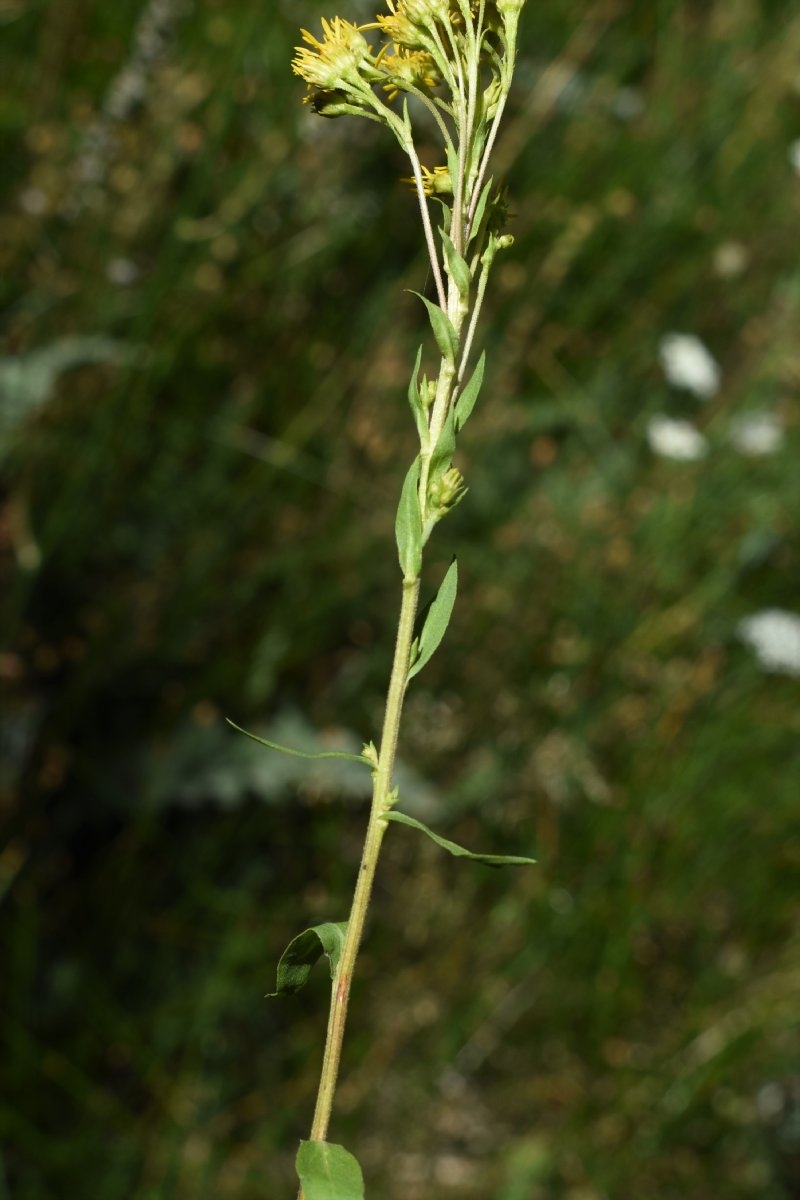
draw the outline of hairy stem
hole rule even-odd
[[[390,795],[403,703],[408,679],[409,661],[420,586],[419,578],[403,580],[403,591],[393,665],[389,685],[377,768],[374,772],[372,805],[344,944],[332,990],[332,997],[320,1083],[310,1137],[311,1141],[325,1141],[331,1116],[341,1056],[351,984],[361,941],[386,822],[382,818],[391,805]],[[302,1186],[297,1200],[303,1200]]]

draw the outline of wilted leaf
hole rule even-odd
[[[329,958],[331,979],[334,979],[341,955],[347,928],[347,922],[339,923],[326,923],[307,929],[292,940],[282,955],[278,965],[276,991],[268,994],[269,998],[284,995],[293,995],[304,986],[314,965],[323,954]]]

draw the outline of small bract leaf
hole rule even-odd
[[[422,353],[422,347],[420,347],[417,354],[412,376],[409,383],[408,394],[408,399],[415,421],[421,444],[427,444],[428,428],[426,414],[420,395],[418,378]]]
[[[395,810],[383,812],[383,819],[407,825],[424,833],[438,845],[456,857],[464,857],[493,867],[531,865],[536,863],[535,859],[523,856],[493,855],[473,853],[453,842],[438,835],[418,820]]]
[[[441,237],[445,252],[445,256],[448,272],[455,282],[460,294],[463,299],[467,298],[471,285],[471,274],[468,264],[458,252],[447,233],[441,230]]]
[[[454,328],[448,316],[439,305],[433,303],[419,293],[410,289],[423,303],[427,310],[436,342],[442,355],[449,364],[454,365],[458,347],[458,339]]]
[[[418,655],[414,661],[408,673],[409,680],[426,665],[444,637],[454,606],[457,589],[457,563],[454,559],[441,584],[436,596],[428,610],[419,639]]]
[[[296,1159],[296,1170],[303,1189],[304,1200],[364,1200],[364,1184],[360,1166],[356,1158],[340,1145],[317,1141],[302,1141]]]
[[[455,421],[455,432],[459,432],[471,414],[480,391],[483,381],[485,365],[485,352],[482,352],[470,379],[457,398],[454,411]]]
[[[347,928],[347,922],[339,923],[326,923],[307,929],[292,940],[283,953],[278,963],[276,992],[267,994],[269,998],[285,995],[293,995],[304,986],[314,965],[323,954],[329,958],[331,979],[334,979],[341,955]]]
[[[431,456],[429,474],[430,478],[449,467],[456,448],[455,427],[455,412],[451,407]]]
[[[487,204],[493,181],[490,177],[482,189],[474,214],[471,225],[469,241],[471,242],[479,231],[483,220]]]
[[[422,555],[422,525],[419,504],[418,490],[420,471],[420,460],[418,456],[408,471],[403,486],[396,516],[396,537],[399,559],[404,578],[415,579],[419,575]]]
[[[369,766],[371,765],[370,760],[363,755],[357,755],[345,752],[334,751],[313,753],[297,750],[258,736],[240,727],[227,717],[226,722],[233,728],[256,742],[269,748],[288,755],[309,759],[343,759],[358,762],[362,762]]]

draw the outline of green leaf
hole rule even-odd
[[[408,399],[415,421],[421,443],[426,444],[428,436],[428,427],[426,413],[420,395],[418,379],[422,353],[422,347],[420,347],[417,354],[414,368],[408,388]]]
[[[454,365],[458,347],[458,339],[454,328],[448,316],[439,305],[433,303],[416,291],[408,289],[421,300],[427,309],[431,325],[439,350],[448,363]]]
[[[457,589],[457,563],[454,559],[443,580],[434,600],[428,610],[419,639],[418,656],[411,667],[408,674],[409,680],[424,667],[440,644],[446,631],[454,606]]]
[[[455,413],[452,407],[448,414],[431,456],[429,474],[429,478],[434,478],[438,472],[445,470],[449,467],[456,447],[455,426]]]
[[[482,190],[474,213],[470,231],[469,242],[471,242],[480,230],[491,190],[493,180],[491,176],[484,186]]]
[[[442,837],[417,820],[403,813],[394,810],[383,813],[383,819],[389,821],[395,821],[419,830],[425,834],[438,845],[456,857],[465,857],[493,867],[531,865],[536,863],[535,859],[529,857],[479,854],[473,853],[458,845]]]
[[[334,979],[341,955],[347,928],[347,922],[339,923],[327,923],[307,929],[292,940],[283,953],[278,965],[276,991],[268,994],[269,998],[286,995],[293,995],[304,986],[314,965],[323,954],[329,958],[331,979]]]
[[[456,186],[456,181],[458,177],[459,165],[458,155],[455,149],[452,145],[448,145],[446,151],[446,160],[454,191]]]
[[[463,389],[457,399],[455,405],[455,432],[459,432],[471,414],[480,391],[483,381],[485,365],[485,350],[479,358],[474,371],[469,381]]]
[[[343,752],[334,751],[313,753],[297,750],[258,736],[240,727],[227,717],[227,722],[232,728],[258,743],[276,751],[293,756],[308,759],[342,759],[363,763],[372,767],[370,759],[363,754],[359,755]]]
[[[301,1183],[305,1200],[364,1200],[364,1185],[361,1169],[356,1158],[340,1145],[316,1141],[302,1141],[296,1159],[296,1170]]]
[[[459,254],[447,233],[441,230],[441,238],[444,248],[448,272],[455,282],[461,296],[464,300],[468,295],[472,281],[469,266],[463,257]]]
[[[413,579],[419,575],[422,556],[422,526],[418,493],[420,470],[420,460],[418,455],[409,470],[404,481],[396,517],[396,537],[399,559],[404,578]]]

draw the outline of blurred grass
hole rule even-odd
[[[499,270],[483,333],[492,375],[460,456],[471,494],[442,532],[441,563],[456,550],[464,570],[451,638],[410,695],[403,753],[437,798],[438,822],[472,846],[535,848],[542,866],[512,879],[447,861],[404,829],[392,833],[357,991],[335,1135],[359,1151],[374,1200],[704,1198],[783,1200],[800,1194],[797,1040],[798,682],[766,674],[735,638],[736,621],[761,607],[797,608],[800,390],[798,225],[800,186],[786,153],[800,133],[800,18],[791,2],[553,3],[526,8],[519,88],[498,156],[513,193],[515,248]],[[283,944],[310,921],[344,917],[364,815],[356,797],[319,786],[215,793],[170,803],[160,783],[181,764],[188,730],[218,746],[221,713],[249,723],[300,710],[317,730],[376,733],[398,589],[390,539],[395,495],[413,442],[402,392],[421,330],[404,288],[424,281],[415,214],[393,147],[359,125],[312,118],[287,67],[298,28],[331,11],[317,4],[47,4],[13,0],[0,5],[6,59],[0,79],[5,229],[0,266],[5,361],[20,370],[37,351],[70,337],[111,337],[133,359],[72,367],[4,446],[2,463],[3,803],[3,1189],[16,1200],[289,1196],[293,1148],[308,1125],[326,1009],[324,978],[287,1006],[262,1001]],[[658,365],[658,339],[676,328],[702,336],[723,368],[724,389],[705,407],[668,388]],[[687,465],[652,456],[646,420],[659,410],[698,421],[711,444],[708,459]],[[763,460],[739,456],[727,437],[734,414],[767,407],[786,425],[786,446]],[[127,110],[119,97],[126,62],[144,82]]]

